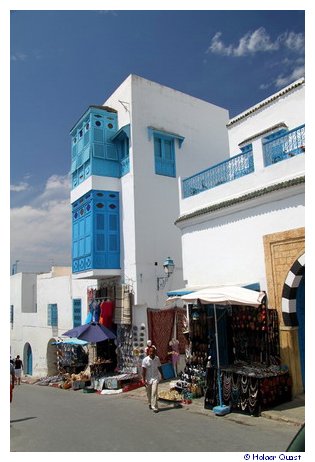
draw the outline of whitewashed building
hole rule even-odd
[[[180,212],[179,203],[178,178],[189,175],[192,169],[199,170],[224,159],[228,150],[228,137],[226,127],[228,120],[228,111],[209,103],[131,74],[106,101],[103,106],[90,106],[71,130],[72,146],[72,181],[71,202],[73,210],[73,278],[97,278],[100,284],[106,285],[106,278],[114,278],[131,286],[134,296],[134,311],[136,319],[146,321],[146,308],[157,308],[163,306],[166,296],[166,292],[183,284],[182,267],[181,236],[174,223]],[[174,262],[175,268],[171,277],[164,279],[163,263],[168,257]]]
[[[183,285],[181,242],[181,234],[173,224],[179,214],[179,177],[189,175],[192,167],[199,170],[224,159],[228,150],[228,136],[226,128],[228,111],[209,103],[131,74],[101,106],[89,106],[71,130],[72,232],[72,269],[54,268],[51,273],[40,275],[17,274],[11,277],[11,355],[19,354],[24,360],[26,372],[41,375],[54,372],[53,361],[50,351],[52,342],[65,331],[73,327],[73,311],[80,306],[82,323],[84,322],[89,304],[87,290],[106,290],[114,286],[121,289],[121,295],[127,289],[132,296],[132,323],[138,326],[144,323],[147,327],[147,308],[162,308],[167,297],[167,291]],[[163,267],[165,261],[175,264],[173,275],[166,276]],[[127,320],[117,315],[116,322],[123,324]]]
[[[302,392],[304,377],[304,306],[305,196],[305,112],[305,84],[303,78],[292,84],[230,120],[227,125],[230,147],[230,156],[219,165],[209,164],[209,168],[200,172],[192,166],[191,171],[194,175],[184,179],[181,183],[180,213],[175,223],[182,233],[183,273],[187,288],[227,285],[258,287],[267,293],[270,307],[277,308],[280,319],[282,358],[284,364],[288,364],[293,380],[294,393]]]
[[[87,313],[87,300],[86,296],[88,285],[96,281],[78,281],[72,279],[71,268],[67,267],[52,267],[51,272],[42,274],[28,273],[18,273],[11,276],[10,285],[10,353],[12,357],[20,356],[24,365],[24,374],[29,375],[41,376],[57,374],[56,359],[56,348],[53,344],[65,331],[75,326],[84,323]]]
[[[297,313],[296,290],[304,278],[304,80],[298,81],[231,120],[225,109],[131,74],[102,105],[89,106],[70,131],[71,144],[72,268],[53,268],[50,273],[39,275],[22,273],[11,276],[11,354],[22,356],[27,374],[39,375],[54,372],[53,357],[50,353],[53,341],[65,331],[74,326],[74,316],[83,323],[88,310],[88,290],[105,290],[107,297],[113,286],[119,291],[122,300],[126,289],[130,292],[131,321],[133,325],[147,324],[147,309],[162,308],[168,294],[180,287],[228,285],[257,285],[267,292],[270,306],[277,308],[281,316],[284,362],[290,365],[297,389],[302,388],[302,379],[299,346],[301,335],[296,320]],[[130,324],[130,317],[126,322],[123,303],[115,324]],[[163,269],[164,261],[168,268],[175,264],[173,273],[166,276]]]

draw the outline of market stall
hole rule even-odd
[[[56,345],[56,360],[57,370],[59,374],[65,374],[78,373],[84,370],[88,363],[88,355],[87,348],[88,342],[74,338],[72,339],[61,339],[57,341],[52,343],[52,344]]]
[[[205,408],[212,409],[219,405],[229,407],[229,410],[248,413],[252,415],[259,415],[262,410],[270,408],[291,399],[291,381],[287,367],[280,364],[279,330],[277,312],[267,307],[265,293],[237,287],[222,287],[201,290],[181,297],[188,304],[189,324],[189,351],[185,370],[181,377],[183,389],[188,390],[188,397],[205,394]],[[194,387],[195,393],[191,392]]]

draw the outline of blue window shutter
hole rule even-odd
[[[50,326],[58,326],[58,308],[56,303],[52,303],[48,305],[48,315],[47,324]]]
[[[73,299],[73,327],[76,327],[81,325],[82,323],[81,304],[82,304],[81,299]]]
[[[162,136],[154,135],[154,145],[155,167],[155,173],[161,175],[173,177],[176,177],[175,156],[174,139],[169,138]]]
[[[58,313],[57,304],[55,304],[53,305],[52,316],[52,325],[54,326],[58,326]]]
[[[58,313],[57,304],[48,304],[48,310],[47,314],[48,314],[47,324],[50,326],[58,326]]]

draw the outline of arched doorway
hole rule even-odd
[[[56,340],[55,338],[51,338],[48,343],[47,346],[47,356],[46,354],[47,362],[47,372],[48,376],[52,376],[57,375],[58,371],[57,366],[57,346],[53,343],[57,341]]]
[[[300,357],[301,371],[302,377],[303,387],[305,387],[305,276],[304,274],[297,289],[296,302],[296,307],[297,317],[299,328],[298,334]]]
[[[32,349],[29,343],[27,342],[24,346],[23,358],[24,370],[24,374],[28,375],[32,375],[33,373],[33,360]]]
[[[304,254],[298,258],[292,266],[286,278],[282,294],[282,312],[284,325],[291,327],[298,327],[298,339],[300,359],[301,375],[303,386],[304,388],[305,370],[305,256]]]

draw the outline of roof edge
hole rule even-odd
[[[230,127],[239,121],[247,117],[253,113],[264,107],[268,105],[275,100],[301,86],[305,83],[305,77],[303,77],[295,81],[278,92],[274,94],[262,101],[253,106],[231,119],[226,126]]]
[[[277,183],[267,187],[253,191],[249,193],[224,201],[202,208],[194,211],[185,215],[180,216],[174,223],[176,225],[183,222],[196,217],[215,212],[222,209],[227,208],[239,203],[249,201],[258,197],[266,195],[276,191],[292,187],[301,184],[305,183],[305,176],[302,176],[278,183]]]

